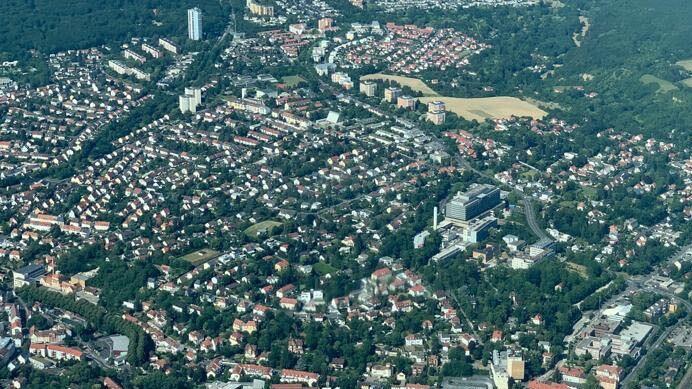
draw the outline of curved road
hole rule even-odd
[[[537,221],[531,197],[523,193],[512,187],[513,191],[522,197],[524,212],[529,227],[532,231],[534,235],[538,236],[539,242],[537,243],[549,243],[553,241],[550,238],[540,226]],[[468,161],[462,159],[461,157],[457,156],[456,158],[457,164],[479,175],[502,185],[498,180],[473,167]]]

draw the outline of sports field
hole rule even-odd
[[[289,87],[294,87],[298,85],[302,82],[306,82],[306,80],[299,76],[295,75],[289,75],[291,76],[286,76],[282,77],[282,82],[288,86]]]
[[[531,103],[512,97],[501,96],[497,97],[477,98],[428,97],[420,98],[421,103],[426,103],[438,100],[444,102],[447,110],[453,112],[462,117],[468,120],[474,120],[483,121],[486,119],[493,119],[508,118],[512,116],[539,118],[544,117],[547,113]]]

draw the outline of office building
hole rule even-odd
[[[37,264],[30,264],[18,269],[13,271],[13,284],[14,288],[20,288],[26,285],[35,285],[38,281],[46,272],[44,266]]]
[[[129,49],[125,49],[123,52],[123,57],[127,59],[131,59],[142,64],[146,63],[146,58],[143,56]]]
[[[323,18],[318,21],[318,29],[320,32],[324,32],[331,29],[333,26],[333,19],[329,18]]]
[[[446,217],[460,221],[468,221],[478,216],[496,206],[500,203],[500,190],[492,185],[482,184],[473,187],[465,193],[458,192],[446,205],[445,212]]]
[[[133,76],[139,80],[150,81],[152,76],[148,73],[136,68],[130,68],[130,72]]]
[[[168,51],[173,54],[178,54],[180,50],[179,49],[177,45],[170,40],[165,38],[160,38],[158,44],[164,49]]]
[[[428,112],[430,112],[445,111],[446,109],[445,103],[441,101],[433,101],[429,103],[428,104]]]
[[[198,107],[201,103],[201,89],[197,88],[185,88],[185,94],[179,96],[179,108],[182,113],[196,113]]]
[[[109,67],[117,73],[123,75],[130,74],[131,72],[130,68],[121,62],[116,60],[109,60],[108,65]]]
[[[160,50],[159,50],[148,44],[144,43],[141,46],[142,51],[152,56],[152,57],[157,59],[162,58],[163,55]]]
[[[190,40],[200,40],[202,37],[202,14],[200,8],[194,7],[196,8],[188,9],[188,36]]]
[[[397,107],[399,108],[415,110],[417,101],[414,97],[408,95],[404,95],[397,98]]]
[[[274,7],[270,5],[266,5],[260,4],[252,0],[247,0],[246,5],[250,11],[250,13],[256,16],[261,16],[274,17]]]
[[[401,89],[396,87],[389,87],[384,89],[384,99],[388,102],[392,103],[396,101],[401,94]]]
[[[494,350],[493,353],[492,363],[490,365],[491,371],[491,375],[494,384],[497,389],[509,389],[509,375],[507,370],[506,361],[506,352],[501,353],[497,350]]]
[[[331,81],[340,85],[345,89],[349,90],[353,87],[353,83],[349,75],[345,73],[341,72],[336,72],[331,75]]]
[[[362,9],[364,8],[364,0],[350,0],[351,4],[355,7]]]
[[[444,110],[439,110],[437,111],[431,111],[427,112],[426,116],[429,121],[436,125],[439,125],[444,124],[446,118],[446,114]]]
[[[482,241],[488,237],[490,229],[497,226],[497,219],[491,216],[483,218],[474,220],[463,230],[463,234],[462,236],[465,242],[472,243],[477,243]]]
[[[360,92],[364,94],[369,97],[374,97],[377,89],[377,85],[375,82],[371,81],[361,81],[360,84]]]

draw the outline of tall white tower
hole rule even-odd
[[[433,230],[436,231],[438,226],[438,207],[436,206],[434,207],[433,222]]]
[[[202,14],[200,8],[194,7],[196,8],[188,9],[188,36],[190,40],[200,40],[202,36]]]

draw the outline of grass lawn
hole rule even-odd
[[[686,59],[688,60],[683,60],[676,62],[676,64],[682,67],[686,70],[692,72],[692,59]]]
[[[576,273],[579,275],[584,278],[588,278],[588,273],[586,267],[582,265],[571,262],[565,262],[566,265],[568,270]]]
[[[649,74],[641,76],[640,81],[645,84],[649,84],[654,83],[658,84],[659,88],[657,92],[663,93],[679,89],[675,85],[668,81]]]
[[[594,200],[598,199],[598,192],[596,188],[590,187],[583,187],[581,188],[583,195],[589,199]]]
[[[337,271],[338,270],[325,262],[319,262],[315,264],[314,263],[313,268],[319,275],[323,275],[333,273]]]
[[[360,80],[387,80],[395,82],[402,86],[407,86],[414,91],[421,92],[425,96],[438,96],[438,93],[428,86],[426,83],[419,79],[415,78],[378,73],[376,74],[372,74],[361,77]]]
[[[247,228],[244,232],[247,236],[252,237],[256,237],[260,234],[264,232],[269,233],[273,227],[277,227],[282,225],[282,223],[276,221],[269,220],[263,221],[255,224]]]
[[[179,258],[190,263],[195,266],[200,265],[210,260],[219,256],[220,252],[210,249],[202,249],[185,255]]]
[[[292,76],[286,76],[282,77],[282,82],[288,86],[289,87],[294,87],[301,83],[302,82],[306,82],[306,80],[299,76],[295,75],[290,75]]]

